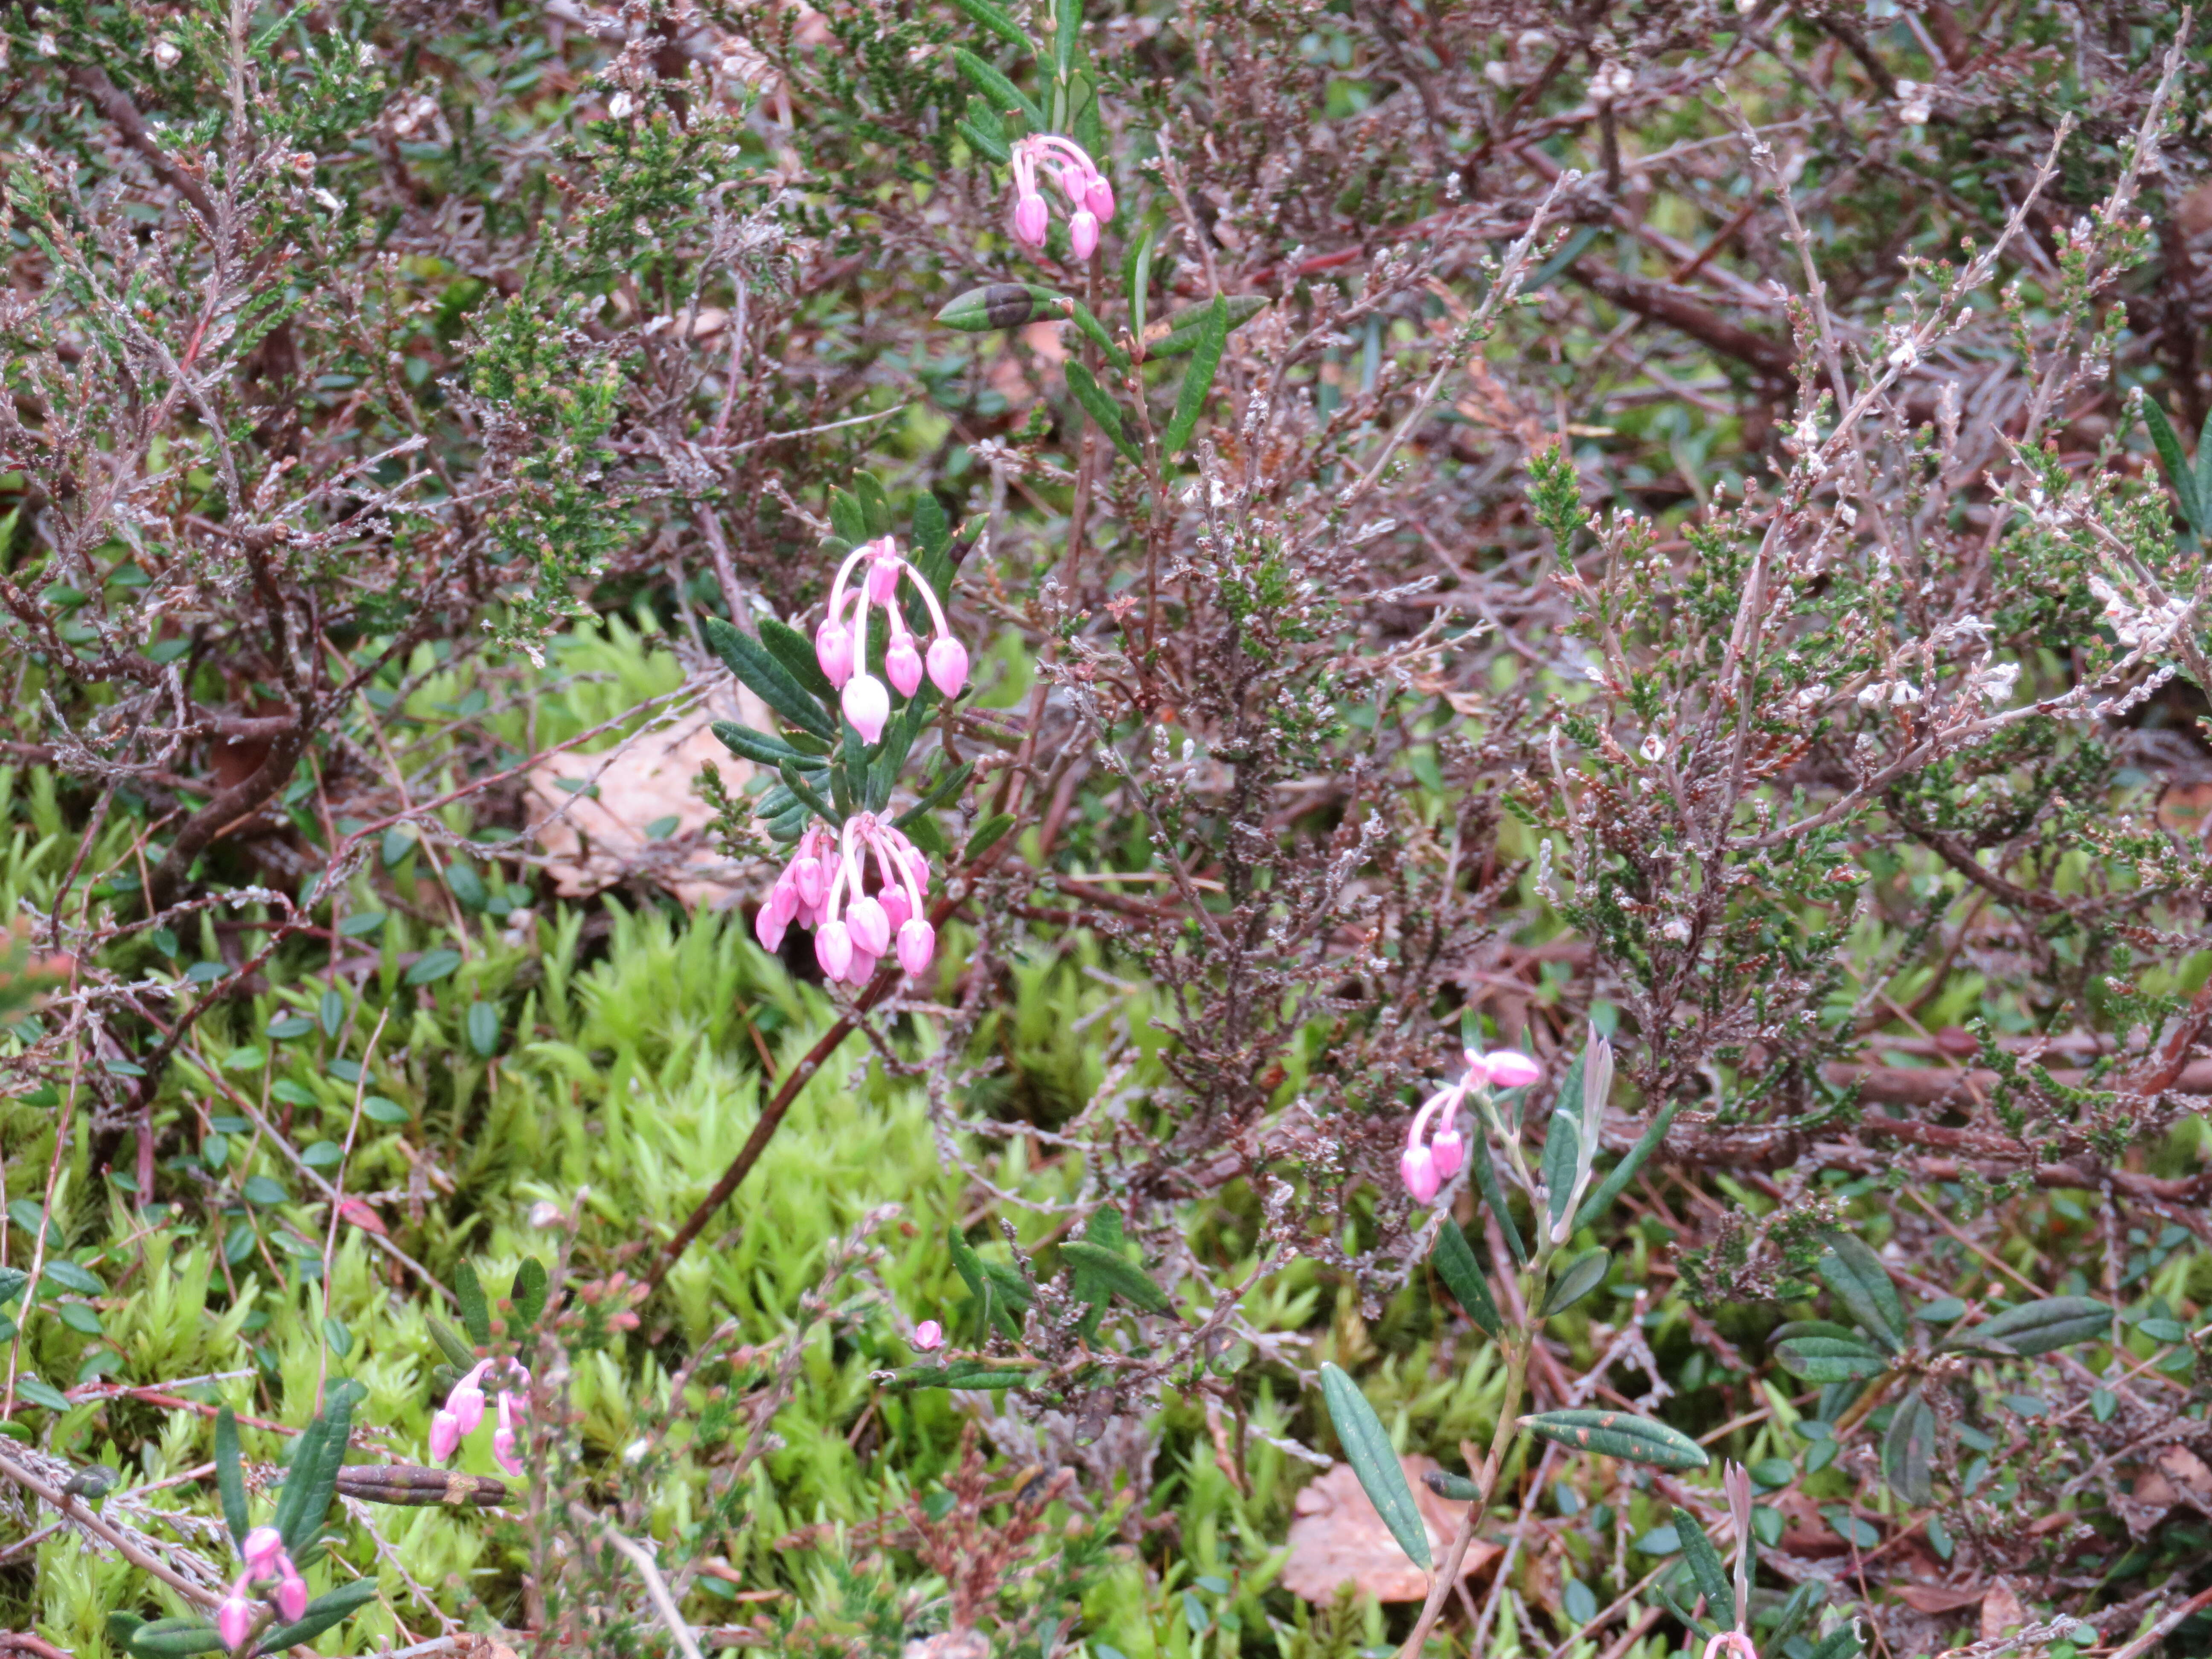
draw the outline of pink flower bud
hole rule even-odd
[[[1449,1181],[1458,1171],[1465,1159],[1464,1141],[1456,1127],[1448,1125],[1431,1141],[1430,1151],[1439,1181]]]
[[[493,1448],[495,1461],[509,1476],[520,1477],[525,1472],[516,1451],[516,1429],[511,1395],[502,1394],[499,1398],[497,1407],[497,1426],[495,1432]]]
[[[240,1547],[241,1558],[249,1571],[255,1577],[276,1577],[278,1561],[285,1555],[282,1536],[275,1527],[264,1526],[250,1529]]]
[[[1492,1086],[1498,1088],[1515,1088],[1528,1086],[1540,1080],[1542,1070],[1531,1057],[1513,1050],[1497,1050],[1484,1056],[1481,1064]]]
[[[441,1408],[434,1413],[428,1436],[428,1456],[433,1463],[441,1463],[453,1457],[463,1437],[458,1418],[451,1411]]]
[[[488,1368],[489,1361],[480,1363],[458,1382],[450,1392],[446,1403],[446,1410],[456,1419],[459,1437],[465,1438],[473,1431],[483,1418],[486,1400],[480,1385],[480,1379]]]
[[[1043,247],[1045,242],[1048,217],[1047,204],[1041,194],[1032,191],[1018,198],[1013,212],[1013,233],[1018,241],[1033,249]]]
[[[890,924],[879,902],[872,896],[863,896],[854,902],[847,910],[846,921],[855,951],[872,956],[880,956],[889,949],[891,933]]]
[[[1068,227],[1071,249],[1074,258],[1079,261],[1088,259],[1097,248],[1099,233],[1098,220],[1087,208],[1077,211],[1071,216]]]
[[[964,684],[969,671],[969,655],[960,642],[948,635],[941,635],[932,641],[927,655],[928,678],[943,696],[949,700],[957,696]]]
[[[824,620],[817,629],[815,641],[818,665],[834,687],[842,687],[852,674],[854,658],[854,640],[850,630],[833,617]]]
[[[220,1638],[227,1649],[235,1650],[245,1644],[253,1626],[255,1616],[255,1606],[234,1588],[230,1595],[222,1601],[217,1613],[216,1626]]]
[[[931,875],[926,854],[918,848],[908,842],[904,848],[903,854],[908,868],[918,890],[926,894],[931,880]]]
[[[879,959],[877,956],[855,950],[847,972],[843,977],[844,982],[857,988],[865,987],[873,979],[878,968]]]
[[[919,975],[928,967],[933,957],[935,943],[934,930],[926,920],[917,917],[905,922],[898,930],[897,953],[902,968],[909,975]]]
[[[1102,225],[1112,222],[1115,210],[1115,200],[1110,182],[1102,174],[1094,173],[1089,180],[1085,198],[1085,204]]]
[[[902,927],[912,913],[912,907],[903,889],[894,885],[886,888],[877,896],[890,926],[894,931]]]
[[[866,586],[868,599],[877,605],[889,606],[894,601],[902,566],[894,556],[872,562],[867,566]]]
[[[288,1571],[278,1584],[276,1599],[279,1612],[287,1622],[298,1620],[303,1614],[309,1601],[308,1587],[288,1559],[284,1564]]]
[[[763,950],[771,954],[779,951],[788,922],[777,917],[773,902],[763,904],[756,913],[754,927],[757,940]],[[434,1419],[434,1449],[436,1425]]]
[[[916,650],[912,633],[905,633],[890,641],[886,653],[884,665],[886,676],[902,696],[912,697],[921,682],[924,667],[922,657]]]
[[[866,672],[857,673],[846,684],[841,698],[843,713],[865,743],[872,744],[878,739],[890,715],[889,693],[881,682]]]
[[[910,1346],[918,1352],[933,1352],[943,1346],[944,1337],[942,1328],[937,1321],[923,1321],[915,1329]]]
[[[843,979],[854,957],[854,945],[846,924],[841,921],[828,922],[817,929],[815,935],[815,951],[817,963],[827,977],[833,981]]]
[[[802,902],[809,908],[818,907],[823,900],[827,878],[820,860],[809,854],[798,859],[791,867],[792,878]]]
[[[787,927],[799,910],[800,901],[796,883],[787,869],[774,885],[764,908],[773,913],[778,927]]]
[[[1432,1156],[1426,1146],[1413,1146],[1407,1148],[1401,1157],[1401,1170],[1402,1182],[1416,1203],[1426,1205],[1435,1197],[1441,1182]]]

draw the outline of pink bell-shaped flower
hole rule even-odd
[[[933,957],[935,944],[934,930],[928,921],[918,916],[906,921],[897,932],[897,954],[902,968],[909,975],[919,975],[928,967]]]
[[[1416,1203],[1425,1205],[1434,1198],[1441,1185],[1441,1178],[1427,1145],[1408,1145],[1401,1156],[1401,1180],[1407,1190]]]
[[[1032,249],[1041,249],[1045,246],[1048,220],[1048,206],[1042,196],[1032,191],[1018,198],[1013,210],[1012,228],[1017,240]]]
[[[927,667],[929,678],[942,696],[949,700],[957,696],[964,684],[969,671],[969,656],[963,646],[948,635],[941,635],[932,641],[927,654]]]
[[[1099,236],[1099,223],[1097,216],[1085,207],[1071,216],[1068,228],[1071,250],[1077,261],[1088,260],[1097,246]]]
[[[308,1586],[288,1559],[283,1564],[286,1570],[279,1582],[276,1594],[276,1601],[280,1613],[287,1622],[297,1621],[303,1615],[309,1600]]]
[[[463,1437],[459,1419],[453,1412],[441,1407],[434,1412],[428,1438],[429,1460],[434,1463],[441,1463],[451,1458],[458,1449]]]
[[[1465,1162],[1465,1147],[1463,1139],[1455,1125],[1448,1123],[1430,1142],[1431,1158],[1440,1182],[1451,1180]]]
[[[843,979],[844,982],[857,988],[866,986],[874,977],[878,963],[879,957],[855,950]]]
[[[877,896],[890,927],[895,931],[902,927],[912,914],[912,907],[907,894],[903,889],[895,884],[886,885]]]
[[[854,956],[854,944],[846,924],[841,921],[826,922],[815,932],[815,948],[817,963],[827,977],[834,981],[843,980]]]
[[[815,640],[817,664],[834,688],[842,688],[853,672],[854,644],[850,629],[834,617],[825,618],[817,629]]]
[[[885,657],[884,668],[886,676],[902,696],[912,697],[923,678],[924,665],[922,655],[916,650],[912,633],[902,633],[890,643]]]
[[[1084,198],[1085,205],[1102,225],[1112,222],[1115,211],[1115,199],[1110,182],[1101,173],[1094,173],[1089,179]]]
[[[809,908],[817,907],[822,903],[828,878],[819,858],[807,854],[797,860],[791,867],[792,878],[801,902]]]
[[[242,1593],[242,1580],[220,1604],[216,1621],[219,1637],[227,1649],[234,1650],[244,1645],[252,1632],[256,1614],[255,1604]]]
[[[516,1424],[511,1394],[502,1393],[497,1401],[497,1422],[493,1442],[493,1453],[495,1462],[510,1476],[520,1477],[525,1473],[517,1452]]]
[[[943,1346],[944,1335],[940,1324],[933,1319],[921,1322],[916,1328],[910,1346],[916,1351],[924,1352],[933,1352]]]
[[[777,919],[775,905],[771,902],[763,904],[757,912],[754,920],[754,927],[757,940],[763,951],[774,954],[779,951],[787,927],[787,921]]]
[[[491,1362],[482,1361],[459,1381],[449,1393],[445,1409],[457,1419],[460,1438],[465,1438],[483,1419],[485,1408],[485,1397],[479,1382]]]
[[[872,744],[878,740],[890,715],[889,695],[882,683],[866,672],[856,672],[843,689],[841,701],[843,713],[864,742]]]
[[[873,896],[862,896],[853,902],[847,910],[846,921],[856,951],[875,957],[884,954],[890,945],[891,927],[880,902]]]
[[[1542,1075],[1541,1067],[1529,1056],[1515,1050],[1502,1049],[1482,1055],[1480,1064],[1492,1088],[1508,1089],[1528,1086],[1540,1080]]]
[[[240,1555],[250,1575],[256,1578],[273,1577],[278,1575],[278,1565],[284,1558],[285,1553],[281,1534],[273,1526],[262,1526],[249,1530],[240,1547]]]

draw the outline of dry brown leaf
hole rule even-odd
[[[1980,1635],[1984,1641],[1994,1640],[2008,1631],[2024,1627],[2027,1621],[2027,1609],[2007,1580],[1999,1577],[1983,1597],[1980,1617]]]
[[[772,717],[747,689],[728,688],[701,710],[670,726],[629,739],[612,754],[563,752],[529,770],[526,791],[533,818],[544,818],[564,805],[568,810],[546,825],[538,836],[560,896],[586,897],[634,876],[644,876],[665,888],[688,908],[720,907],[749,888],[702,834],[713,811],[692,786],[707,763],[712,761],[734,796],[753,773],[752,763],[730,752],[711,732],[714,720],[733,719],[758,729],[772,729]],[[562,789],[562,779],[596,784],[596,798]],[[677,820],[672,833],[648,839],[646,830],[666,817]]]
[[[1909,1583],[1893,1587],[1899,1598],[1918,1612],[1928,1614],[1937,1614],[1952,1612],[1984,1601],[1988,1590],[1980,1583],[1959,1587],[1929,1583]]]
[[[1428,1577],[1403,1553],[1365,1494],[1350,1465],[1340,1462],[1299,1491],[1288,1536],[1289,1553],[1281,1583],[1310,1602],[1333,1601],[1340,1585],[1349,1581],[1361,1592],[1384,1602],[1420,1601],[1427,1594]],[[1464,1506],[1438,1497],[1423,1484],[1421,1476],[1441,1467],[1432,1459],[1416,1456],[1400,1460],[1426,1527],[1432,1559],[1440,1564],[1465,1512]],[[1460,1576],[1468,1577],[1499,1554],[1498,1547],[1478,1540],[1469,1547]]]

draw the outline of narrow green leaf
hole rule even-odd
[[[446,1360],[461,1372],[471,1369],[477,1363],[477,1356],[463,1334],[434,1316],[425,1320],[429,1332]]]
[[[1709,1466],[1710,1457],[1696,1441],[1658,1420],[1621,1412],[1573,1409],[1521,1417],[1519,1424],[1540,1437],[1574,1449],[1586,1450],[1674,1470],[1697,1470]]]
[[[927,1364],[908,1366],[891,1373],[888,1385],[899,1392],[937,1387],[957,1390],[992,1390],[1023,1387],[1034,1380],[1035,1370],[1007,1358],[954,1359],[943,1364]]]
[[[928,789],[915,805],[893,820],[893,827],[904,830],[915,819],[938,808],[957,796],[973,774],[973,763],[964,763],[944,774]]]
[[[1704,1595],[1711,1623],[1726,1629],[1734,1620],[1734,1597],[1732,1582],[1717,1549],[1694,1516],[1677,1504],[1673,1510],[1674,1525],[1683,1557],[1699,1592]]]
[[[1858,1632],[1857,1620],[1850,1620],[1821,1640],[1813,1650],[1811,1659],[1853,1659],[1862,1650],[1863,1643]]]
[[[1064,83],[1071,77],[1076,63],[1079,46],[1082,16],[1082,0],[1059,0],[1055,9],[1054,52],[1058,78]]]
[[[284,1540],[287,1551],[295,1551],[303,1540],[308,1523],[303,1522],[307,1494],[313,1484],[313,1469],[319,1460],[322,1442],[329,1431],[325,1416],[319,1415],[307,1424],[293,1444],[291,1461],[278,1494],[271,1523]]]
[[[1119,410],[1090,372],[1079,363],[1071,361],[1065,366],[1068,386],[1077,400],[1118,450],[1133,465],[1142,466],[1141,456],[1124,432]]]
[[[1425,1528],[1400,1462],[1375,1411],[1350,1376],[1334,1364],[1324,1362],[1322,1370],[1324,1400],[1328,1414],[1348,1461],[1369,1499],[1404,1553],[1424,1573],[1431,1570],[1432,1561]]]
[[[980,27],[997,35],[1006,42],[1035,57],[1042,56],[1026,33],[1006,13],[986,0],[952,0],[955,8]]]
[[[1527,1251],[1508,1205],[1490,1152],[1486,1134],[1478,1132],[1468,1139],[1468,1148],[1476,1182],[1498,1223],[1508,1249],[1516,1266],[1527,1266]]]
[[[1774,1346],[1774,1357],[1785,1370],[1809,1382],[1835,1383],[1877,1376],[1888,1368],[1888,1358],[1869,1344],[1854,1338],[1838,1339],[1819,1336],[1790,1337]]]
[[[1936,1418],[1920,1389],[1915,1389],[1899,1404],[1883,1440],[1881,1454],[1885,1480],[1894,1492],[1915,1507],[1924,1507],[1933,1501],[1932,1474],[1936,1441]]]
[[[850,547],[872,539],[867,516],[858,495],[850,490],[839,488],[830,490],[829,505],[832,526],[836,535]]]
[[[1173,1315],[1172,1303],[1146,1274],[1119,1252],[1085,1240],[1063,1242],[1060,1248],[1063,1259],[1133,1304],[1152,1314]]]
[[[533,1332],[542,1316],[549,1291],[548,1273],[540,1260],[526,1256],[519,1266],[511,1285],[510,1297],[519,1334]]]
[[[1423,1483],[1438,1495],[1452,1501],[1475,1503],[1481,1497],[1481,1489],[1477,1482],[1467,1477],[1440,1470],[1432,1470],[1423,1473]]]
[[[1441,1223],[1431,1260],[1449,1292],[1479,1328],[1497,1341],[1504,1339],[1504,1323],[1487,1283],[1486,1277],[1468,1240],[1454,1219],[1447,1215]]]
[[[1168,332],[1157,341],[1146,344],[1146,354],[1148,359],[1185,354],[1193,351],[1204,335],[1212,311],[1212,304],[1172,313],[1165,320]],[[1268,301],[1260,296],[1228,296],[1224,301],[1229,330],[1232,331],[1264,309]]]
[[[1151,233],[1148,228],[1136,240],[1133,256],[1134,262],[1127,296],[1130,313],[1132,337],[1139,341],[1143,340],[1147,321],[1147,310],[1154,247]]]
[[[1000,813],[984,821],[972,834],[963,853],[963,864],[973,864],[999,842],[1013,827],[1014,820],[1011,814]]]
[[[1192,348],[1191,359],[1178,392],[1177,404],[1163,440],[1164,453],[1179,455],[1189,441],[1208,399],[1228,332],[1227,311],[1223,297],[1217,294],[1211,310]]]
[[[1940,1352],[1977,1351],[2033,1357],[2080,1341],[2110,1336],[2112,1314],[2110,1306],[2091,1297],[2071,1296],[2041,1300],[2011,1309],[1946,1340],[1936,1350]]]
[[[1546,1188],[1546,1206],[1552,1225],[1557,1226],[1573,1195],[1573,1187],[1580,1160],[1580,1133],[1572,1110],[1562,1109],[1563,1103],[1556,1104],[1546,1129],[1546,1137],[1540,1158],[1541,1177]]]
[[[2178,500],[2181,516],[2190,528],[2202,530],[2205,526],[2204,505],[2197,489],[2195,473],[2188,464],[2178,434],[2162,407],[2148,395],[2141,400],[2145,424]]]
[[[852,480],[854,492],[861,505],[866,532],[866,539],[878,539],[892,534],[892,521],[889,501],[880,480],[872,472],[864,470],[854,473]]]
[[[1011,149],[1006,138],[1002,125],[993,114],[989,123],[965,118],[955,121],[956,128],[978,154],[1002,167],[1011,162]],[[971,102],[971,107],[979,114],[991,114],[981,99]]]
[[[1632,1148],[1583,1204],[1575,1220],[1576,1231],[1591,1225],[1607,1212],[1654,1150],[1661,1145],[1682,1103],[1679,1097],[1664,1106]]]
[[[130,1636],[129,1652],[152,1659],[171,1659],[171,1656],[185,1656],[219,1650],[225,1645],[215,1626],[198,1619],[170,1618],[139,1625]]]
[[[1044,132],[1048,126],[1039,106],[998,70],[963,47],[955,47],[954,57],[957,68],[999,112],[1019,112],[1027,121],[1032,132]]]
[[[994,1325],[1011,1340],[1019,1340],[1020,1327],[1009,1314],[1001,1298],[995,1294],[982,1261],[963,1238],[957,1226],[948,1227],[948,1243],[954,1267],[974,1298],[978,1322],[979,1340]]]
[[[2197,493],[2201,508],[2212,509],[2212,412],[2208,412],[2198,438],[2196,462]],[[2201,523],[2197,526],[2201,536],[2208,527]],[[4,546],[4,541],[0,541],[0,546]]]
[[[453,1282],[459,1312],[465,1331],[479,1347],[489,1345],[491,1336],[489,1304],[471,1261],[463,1258],[454,1269]]]
[[[258,1641],[259,1652],[276,1655],[292,1646],[311,1641],[376,1598],[378,1592],[377,1580],[373,1575],[336,1589],[310,1601],[300,1620],[272,1629]]]
[[[1775,1328],[1767,1338],[1770,1346],[1796,1336],[1817,1336],[1838,1339],[1863,1346],[1863,1340],[1850,1327],[1828,1320],[1791,1321]]]
[[[252,1526],[244,1482],[240,1440],[235,1413],[227,1405],[217,1413],[214,1443],[218,1492],[222,1513],[235,1545],[241,1547]]]
[[[794,765],[787,762],[778,769],[783,786],[791,791],[807,809],[831,825],[841,825],[846,815],[823,799],[800,774]],[[828,773],[835,787],[842,775],[839,769],[833,768]]]
[[[1049,287],[1036,284],[1000,283],[965,290],[945,305],[935,316],[939,323],[962,331],[980,332],[1018,326],[1039,317],[1070,315],[1074,301]]]
[[[1100,320],[1080,301],[1072,301],[1072,317],[1078,328],[1099,347],[1109,362],[1118,370],[1126,372],[1130,365],[1128,356],[1120,347]]]
[[[821,701],[825,707],[833,705],[839,693],[821,671],[813,646],[801,633],[775,617],[762,617],[758,623],[761,641],[806,692]]]
[[[279,1524],[289,1553],[303,1565],[316,1543],[334,1494],[337,1474],[348,1452],[354,1393],[350,1387],[333,1386],[327,1394],[325,1408],[314,1420],[324,1427],[309,1461],[304,1439],[288,1471],[283,1497],[289,1498],[297,1487],[299,1501],[288,1526]]]
[[[1538,1317],[1544,1318],[1565,1311],[1597,1288],[1604,1281],[1611,1264],[1611,1251],[1603,1248],[1595,1248],[1571,1260],[1553,1282],[1540,1309]]]
[[[1827,1249],[1815,1266],[1819,1274],[1854,1319],[1881,1346],[1893,1354],[1903,1348],[1902,1333],[1907,1328],[1905,1311],[1892,1279],[1872,1248],[1853,1235],[1834,1232],[1827,1235]]]
[[[731,672],[761,696],[763,702],[789,721],[826,741],[834,742],[838,735],[837,726],[822,704],[810,696],[764,647],[722,618],[710,616],[703,619],[702,630],[708,643]]]

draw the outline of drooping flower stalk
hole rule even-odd
[[[1023,137],[1012,145],[1012,167],[1015,192],[1012,228],[1017,240],[1034,250],[1044,247],[1048,227],[1048,209],[1038,184],[1040,170],[1046,171],[1066,199],[1070,210],[1068,228],[1071,250],[1077,260],[1087,260],[1097,246],[1100,228],[1114,219],[1116,206],[1111,185],[1082,147],[1060,135],[1042,134]]]
[[[307,1584],[283,1546],[282,1536],[275,1528],[264,1526],[249,1531],[240,1546],[243,1569],[216,1611],[216,1630],[226,1648],[234,1650],[243,1645],[252,1633],[258,1612],[258,1600],[252,1593],[255,1584],[274,1583],[274,1591],[266,1598],[274,1601],[278,1614],[288,1623],[300,1620],[309,1601]]]
[[[965,683],[969,661],[964,647],[952,636],[945,614],[934,590],[913,564],[898,552],[896,538],[887,536],[853,549],[838,569],[816,639],[817,660],[824,676],[840,690],[842,712],[866,743],[877,742],[890,715],[890,700],[884,685],[868,670],[869,611],[875,605],[884,611],[890,635],[884,671],[903,696],[914,696],[925,673],[945,698],[956,696]],[[933,635],[926,656],[918,649],[896,597],[903,576],[921,594],[932,622]]]
[[[1457,1115],[1471,1091],[1524,1087],[1541,1078],[1541,1070],[1531,1058],[1513,1050],[1498,1050],[1484,1055],[1471,1048],[1463,1052],[1467,1072],[1458,1081],[1441,1088],[1423,1103],[1411,1123],[1401,1163],[1401,1181],[1415,1203],[1426,1205],[1461,1168],[1466,1158],[1465,1143],[1457,1124]],[[1438,1126],[1433,1137],[1425,1139],[1432,1120]]]
[[[508,1474],[520,1477],[524,1470],[514,1452],[518,1390],[528,1389],[531,1379],[529,1370],[514,1359],[481,1361],[453,1385],[443,1407],[434,1413],[428,1437],[428,1455],[434,1462],[445,1462],[483,1420],[488,1407],[481,1380],[493,1365],[503,1366],[508,1382],[496,1399],[497,1426],[494,1439],[494,1458]]]
[[[816,957],[828,978],[860,987],[872,978],[879,958],[895,949],[902,969],[919,975],[933,958],[936,936],[925,915],[929,872],[927,857],[900,831],[872,813],[860,812],[848,819],[841,833],[816,929]],[[881,885],[872,896],[865,890],[866,868],[872,855]]]

